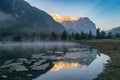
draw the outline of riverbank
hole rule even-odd
[[[97,49],[101,52],[108,55],[109,57],[110,55],[111,60],[110,60],[108,65],[106,65],[106,67],[103,72],[103,73],[100,74],[97,79],[94,80],[120,80],[120,40],[93,40],[95,41],[92,40],[90,41],[80,41],[80,45],[81,44],[92,47]]]

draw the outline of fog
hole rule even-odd
[[[16,42],[10,43],[12,42],[8,43],[0,43],[0,49],[4,49],[11,50],[19,48],[20,49],[25,49],[23,50],[28,49],[32,49],[37,50],[41,49],[48,50],[52,50],[56,49],[57,50],[61,50],[74,47],[78,47],[80,45],[78,43],[66,42],[60,42],[62,41],[56,42],[46,42],[42,41],[40,42]]]
[[[0,21],[2,21],[13,20],[13,16],[11,15],[6,14],[1,11],[0,12]]]
[[[12,26],[16,23],[16,18],[11,15],[4,13],[1,11],[0,12],[0,27],[1,29],[4,28]]]

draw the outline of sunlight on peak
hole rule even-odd
[[[51,14],[50,14],[53,18],[55,21],[59,22],[72,21],[76,21],[80,19],[80,17],[67,16],[61,16],[57,14],[53,13]]]

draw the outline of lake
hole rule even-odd
[[[81,45],[77,43],[67,42],[27,42],[15,43],[10,42],[12,43],[0,43],[0,80],[91,80],[95,78],[104,70],[105,66],[108,62],[108,60],[110,60],[109,56],[106,55],[102,53],[95,49],[91,48],[90,47]]]

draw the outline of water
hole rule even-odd
[[[97,75],[101,73],[105,67],[105,64],[107,64],[109,59],[110,58],[106,55],[99,52],[98,50],[87,47],[76,43],[64,42],[34,42],[32,43],[29,42],[25,43],[1,43],[0,46],[0,80],[23,80],[91,80],[97,77]]]
[[[61,68],[59,69],[53,69],[45,74],[42,75],[37,78],[33,80],[91,80],[97,77],[97,75],[103,71],[104,65],[102,65],[107,63],[106,60],[107,59],[109,59],[109,57],[103,54],[101,54],[101,57],[99,57],[92,62],[92,63],[88,65],[84,65],[83,63],[83,65],[79,64],[77,65],[74,61],[73,63],[61,62],[56,63],[55,65],[57,65],[57,67]],[[71,65],[74,64],[74,66]]]

